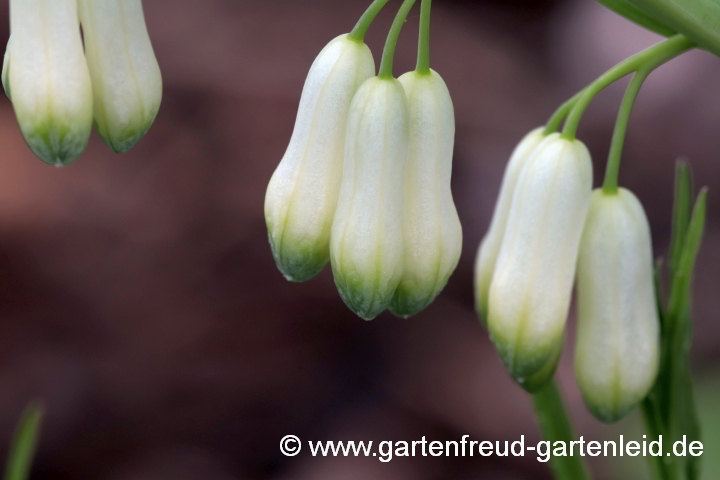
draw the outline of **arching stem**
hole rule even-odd
[[[378,78],[385,79],[389,79],[393,78],[393,61],[397,42],[400,32],[409,13],[416,0],[404,0],[394,20],[387,38],[383,54],[379,71]]]
[[[601,76],[582,92],[570,112],[563,130],[563,137],[574,140],[579,122],[592,99],[602,90],[617,80],[650,64],[654,64],[659,61],[655,67],[694,47],[694,43],[682,35],[678,34],[663,41],[621,62]]]
[[[377,15],[388,2],[390,0],[374,0],[359,20],[348,36],[348,38],[355,40],[359,42],[364,42],[364,38],[367,31]]]

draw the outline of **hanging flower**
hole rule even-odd
[[[106,144],[117,153],[125,152],[135,145],[149,130],[158,112],[162,96],[162,81],[160,69],[154,54],[145,23],[141,0],[78,0],[80,18],[82,26],[86,53],[93,89],[94,120],[97,132]]]
[[[58,166],[66,165],[77,159],[87,145],[92,125],[92,91],[90,77],[85,60],[78,21],[78,14],[75,0],[10,0],[10,22],[11,36],[5,54],[2,77],[5,90],[12,103],[20,129],[28,145],[35,155],[47,163]]]
[[[649,224],[642,206],[636,197],[628,190],[621,188],[613,193],[605,193],[601,188],[593,192],[590,208],[581,243],[577,269],[578,323],[575,364],[578,385],[590,410],[601,420],[609,422],[622,418],[645,397],[654,383],[658,372],[660,341],[659,319],[653,283],[653,259]]]
[[[555,133],[546,137],[535,149],[520,173],[514,193],[505,231],[489,291],[488,328],[497,350],[513,377],[521,384],[547,366],[558,353],[562,339],[571,296],[578,250],[590,199],[592,184],[592,166],[589,152],[581,141],[566,139]],[[548,379],[554,370],[554,366],[548,373]]]
[[[11,36],[4,56],[2,79],[5,92],[12,102],[20,129],[32,152],[45,162],[58,166],[69,164],[79,157],[87,145],[93,121],[102,140],[115,152],[125,152],[143,137],[153,122],[158,111],[162,94],[162,80],[145,25],[141,0],[11,0]],[[80,32],[80,22],[83,30],[84,48]]]
[[[369,48],[363,43],[342,35],[330,42],[320,53],[312,65],[303,90],[294,130],[287,150],[270,180],[265,199],[265,216],[270,243],[277,266],[289,281],[306,281],[322,270],[329,260],[329,247],[331,227],[342,179],[343,159],[348,114],[353,96],[363,82],[375,74],[375,64]]]
[[[487,323],[488,297],[489,290],[499,251],[503,240],[515,188],[522,169],[536,147],[545,137],[543,128],[537,128],[526,135],[515,148],[506,167],[501,186],[489,229],[479,247],[476,258],[474,275],[475,295],[475,306],[477,315],[483,323]]]
[[[404,242],[405,259],[402,277],[389,308],[395,315],[406,317],[415,314],[429,305],[442,290],[458,263],[462,246],[462,230],[451,192],[451,176],[455,129],[454,111],[452,101],[445,82],[435,71],[420,73],[413,71],[398,78],[407,95],[409,108],[409,152],[405,177]]]
[[[345,303],[362,318],[371,319],[387,309],[402,278],[405,254],[403,232],[409,134],[408,102],[402,85],[397,79],[373,77],[361,86],[352,102],[348,122],[342,183],[332,228],[330,255],[335,282]]]

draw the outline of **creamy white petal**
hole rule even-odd
[[[30,148],[41,160],[54,165],[64,165],[72,162],[82,153],[88,141],[92,123],[92,93],[89,74],[84,55],[75,0],[10,0],[10,18],[12,41],[8,45],[4,68],[5,86],[11,93],[14,110],[21,130]]]
[[[504,235],[515,189],[521,170],[531,155],[536,146],[545,138],[543,126],[534,130],[527,134],[515,148],[506,167],[497,201],[494,210],[490,226],[478,249],[475,264],[474,276],[475,298],[475,306],[478,316],[483,323],[487,323],[488,300],[489,288]]]
[[[649,224],[641,204],[631,192],[622,188],[614,194],[606,194],[600,189],[594,191],[579,253],[577,272],[578,320],[575,360],[577,382],[589,408],[601,421],[615,421],[623,417],[647,395],[657,376],[660,344],[660,328],[653,281],[653,259]]]
[[[78,0],[87,58],[92,79],[94,102],[94,118],[97,132],[106,144],[114,151],[120,153],[127,151],[143,137],[151,126],[158,112],[162,97],[162,79],[160,69],[153,50],[145,22],[141,0]]]
[[[270,180],[265,199],[265,215],[269,238],[277,266],[289,280],[304,281],[318,274],[329,260],[329,246],[331,227],[342,179],[343,160],[347,119],[353,97],[361,84],[375,74],[375,64],[369,48],[364,44],[341,35],[330,42],[321,52],[313,63],[304,86],[293,133],[287,150]]]
[[[335,281],[341,296],[348,306],[360,316],[371,320],[389,306],[403,273],[404,255],[403,221],[404,215],[404,189],[409,140],[408,102],[402,85],[397,79],[380,79],[376,77],[368,80],[362,85],[352,102],[348,123],[342,184],[332,227],[331,246],[331,263]]]
[[[488,325],[493,342],[513,377],[521,384],[544,367],[557,351],[558,343],[563,334],[570,302],[579,245],[588,209],[592,185],[592,166],[588,149],[578,140],[566,140],[558,134],[551,134],[538,145],[521,171],[513,198],[507,225],[490,287]]]
[[[408,73],[398,78],[407,93],[409,108],[409,150],[405,183],[404,232],[405,264],[402,277],[389,309],[398,316],[407,317],[420,311],[430,304],[442,290],[457,265],[462,250],[462,230],[451,192],[451,177],[455,132],[455,122],[453,104],[445,82],[436,72],[432,71],[428,74]]]
[[[11,40],[9,37],[3,61],[2,74],[2,85],[7,97],[11,100],[11,92],[9,82],[9,70],[10,48],[10,44]]]

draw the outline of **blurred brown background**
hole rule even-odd
[[[472,311],[472,266],[477,246],[488,224],[504,167],[512,148],[528,130],[545,122],[556,106],[615,63],[659,39],[589,0],[435,1],[431,65],[444,76],[456,104],[457,134],[453,189],[464,230],[464,256],[443,295],[426,312],[406,321],[385,314],[369,324],[354,316],[338,298],[329,270],[305,284],[288,284],[275,268],[267,242],[263,213],[265,187],[289,140],[304,78],[314,57],[329,40],[351,28],[370,0],[173,0],[145,1],[147,23],[164,76],[165,93],[160,113],[147,138],[122,157],[111,153],[95,135],[83,157],[70,167],[55,169],[34,158],[23,142],[8,100],[0,99],[0,452],[4,457],[15,421],[31,398],[44,398],[48,412],[32,477],[36,479],[180,479],[437,480],[549,478],[548,467],[532,458],[398,458],[383,464],[376,458],[312,458],[307,449],[292,459],[279,454],[279,438],[292,433],[305,440],[459,440],[464,433],[477,440],[539,440],[527,395],[510,381]],[[720,268],[720,153],[720,60],[705,52],[691,52],[656,71],[643,90],[631,121],[620,182],[637,193],[650,218],[658,256],[668,245],[674,162],[679,155],[690,158],[698,183],[711,186],[708,228],[696,273],[694,368],[706,444],[706,479],[714,478],[720,439],[720,329],[718,325]],[[572,378],[572,317],[559,374],[579,433],[589,440],[625,433],[641,439],[637,414],[613,428],[602,425],[587,413]],[[600,180],[624,83],[599,95],[584,118],[578,134],[592,151]],[[647,469],[644,458],[600,460],[592,463],[597,479],[639,479]],[[418,14],[416,6],[401,37],[396,64],[397,75],[414,67]],[[377,61],[398,0],[393,0],[370,30],[368,40]],[[7,10],[0,12],[0,34],[7,39]]]

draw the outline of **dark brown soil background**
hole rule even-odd
[[[478,440],[539,440],[527,395],[510,381],[472,311],[472,269],[476,248],[488,225],[503,169],[513,147],[527,131],[545,122],[556,106],[612,65],[659,39],[588,0],[435,1],[431,65],[443,75],[453,95],[458,120],[453,189],[464,231],[464,255],[444,294],[428,310],[407,321],[384,315],[369,323],[354,316],[338,298],[329,270],[305,284],[288,284],[275,268],[267,242],[263,213],[264,189],[289,140],[304,79],[313,58],[330,39],[352,28],[368,0],[145,0],[146,17],[166,86],[160,113],[148,136],[126,155],[112,154],[95,135],[84,155],[73,165],[59,170],[39,162],[24,145],[8,100],[0,99],[0,456],[5,454],[14,423],[31,398],[44,398],[48,411],[32,479],[183,480],[187,479],[404,480],[549,478],[547,467],[531,458],[411,458],[382,463],[376,458],[314,458],[306,451],[291,459],[279,454],[279,438],[292,433],[305,440],[457,440],[465,433]],[[667,249],[674,164],[679,156],[690,158],[698,183],[711,186],[708,228],[696,274],[694,367],[701,387],[699,402],[712,402],[719,364],[720,250],[720,59],[695,51],[657,70],[643,89],[630,125],[620,182],[637,193],[650,217],[657,255]],[[578,131],[593,153],[597,180],[602,176],[613,124],[624,86],[619,84],[596,98]],[[586,412],[572,378],[572,317],[559,374],[579,430],[589,440],[632,430],[636,417],[612,429],[601,425]],[[396,75],[413,67],[419,11],[414,9],[398,48]],[[368,40],[377,61],[398,0],[394,0],[370,30]],[[636,479],[630,468],[602,460],[594,463],[597,479]],[[7,9],[2,7],[0,37],[7,38]],[[705,418],[707,439],[720,430]]]

